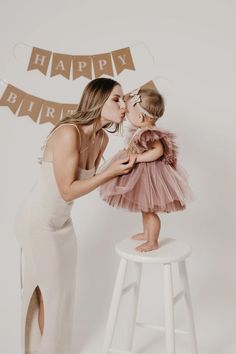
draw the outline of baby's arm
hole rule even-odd
[[[163,155],[164,151],[163,145],[162,144],[160,140],[157,140],[159,141],[155,141],[151,146],[151,149],[141,154],[137,154],[136,156],[137,156],[136,162],[149,162],[154,161],[161,157]]]

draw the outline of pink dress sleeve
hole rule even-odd
[[[153,142],[160,140],[162,144],[164,149],[164,153],[163,154],[159,159],[165,163],[172,165],[175,169],[176,167],[177,159],[178,147],[176,144],[176,134],[172,132],[164,130],[153,129],[148,128],[144,130],[137,136],[135,143],[141,150],[143,147],[144,151],[146,151],[150,149]]]

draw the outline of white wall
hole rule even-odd
[[[133,57],[137,70],[133,72],[125,71],[116,78],[123,86],[125,92],[155,77],[158,85],[166,100],[166,112],[159,125],[177,132],[180,149],[179,159],[189,173],[191,186],[197,198],[184,213],[161,215],[162,224],[161,237],[171,236],[189,243],[194,251],[187,261],[199,344],[200,354],[235,354],[236,344],[234,332],[235,322],[235,299],[236,287],[233,269],[235,269],[235,135],[236,131],[235,100],[235,15],[236,6],[234,1],[163,1],[148,0],[143,2],[122,0],[115,2],[103,0],[99,1],[35,2],[15,0],[9,3],[1,2],[1,17],[0,26],[1,40],[0,77],[19,88],[39,97],[58,102],[78,102],[81,93],[88,80],[81,78],[71,82],[62,77],[49,78],[36,71],[26,72],[30,48],[17,46],[15,59],[12,54],[12,47],[19,42],[67,54],[92,54],[105,52],[143,42],[149,47],[155,58],[155,63],[142,45],[133,47]],[[19,250],[13,227],[13,217],[21,201],[35,182],[40,168],[37,159],[43,139],[51,128],[51,124],[37,125],[29,118],[14,116],[9,109],[0,107],[1,215],[0,273],[1,277],[0,328],[0,352],[6,354],[20,354],[20,325]],[[79,262],[79,293],[74,340],[75,353],[97,353],[101,347],[118,261],[113,249],[116,242],[141,230],[141,215],[113,209],[100,200],[97,190],[76,201],[73,211],[73,221],[78,232]],[[157,322],[161,303],[162,286],[160,269],[150,267],[145,271],[140,308],[140,318]],[[141,351],[151,341],[151,345],[144,350],[150,354],[157,352],[158,344],[155,334],[140,330],[136,351]],[[122,138],[111,135],[105,157],[111,156],[123,143]],[[177,310],[177,322],[184,327],[183,312]],[[184,342],[179,341],[183,354],[185,346]],[[117,340],[122,342],[122,332]]]

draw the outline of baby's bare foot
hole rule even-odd
[[[131,238],[135,240],[147,240],[147,236],[143,233],[139,233],[134,235],[131,237]]]
[[[158,248],[158,241],[148,241],[144,243],[143,243],[135,248],[138,251],[142,252],[146,252],[154,250]]]

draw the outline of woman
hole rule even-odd
[[[72,116],[65,118],[57,124],[46,139],[41,160],[41,173],[39,179],[16,216],[16,235],[24,256],[24,285],[22,289],[22,338],[23,354],[71,354],[71,336],[75,299],[77,249],[76,242],[76,236],[70,215],[74,199],[78,198],[88,193],[115,176],[128,173],[136,162],[133,156],[117,161],[104,171],[95,175],[103,153],[108,143],[108,136],[105,130],[115,125],[113,132],[117,131],[125,115],[125,105],[121,86],[116,81],[106,78],[100,78],[91,81],[85,88],[77,110]]]

